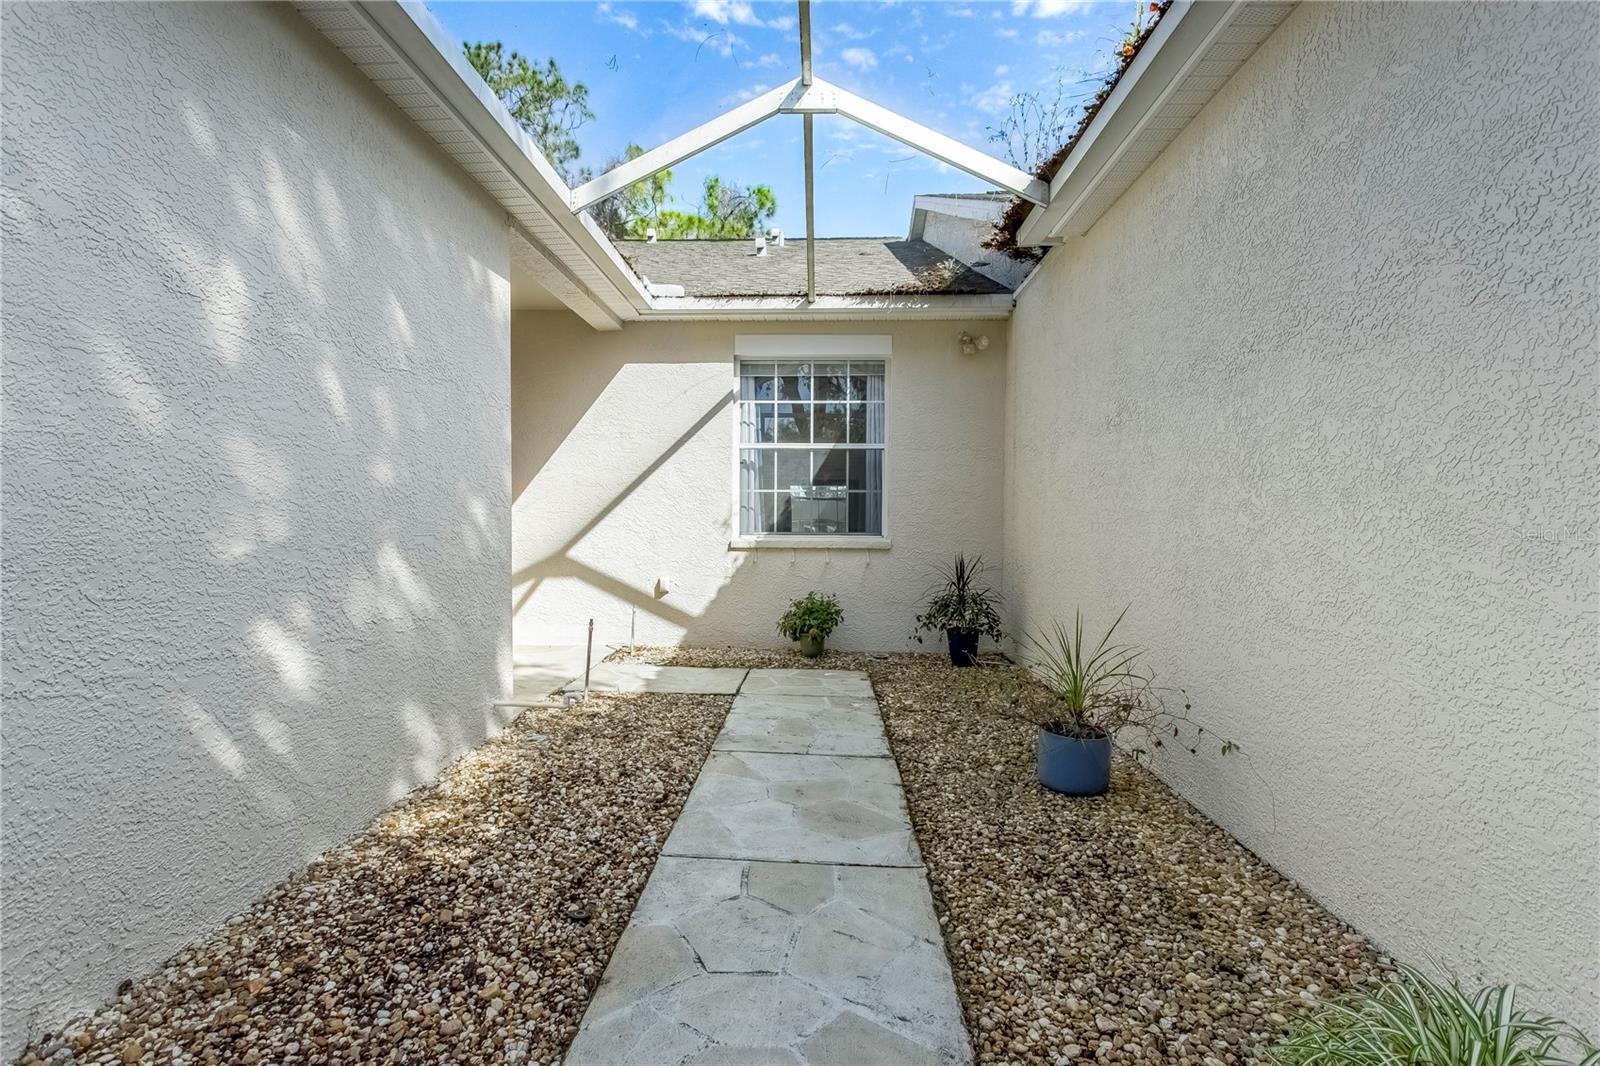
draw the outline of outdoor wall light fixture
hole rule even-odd
[[[989,339],[986,334],[975,337],[964,331],[958,337],[961,353],[965,356],[972,356],[981,351],[985,351],[989,346]]]

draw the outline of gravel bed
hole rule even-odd
[[[434,782],[383,813],[364,833],[327,853],[210,937],[183,950],[157,973],[124,987],[115,1002],[22,1053],[19,1062],[284,1064],[297,1063],[551,1063],[564,1052],[732,701],[726,697],[687,695],[597,695],[572,710],[531,708],[495,739],[463,756]]]
[[[1381,976],[1391,965],[1368,941],[1182,800],[1142,766],[1118,755],[1111,794],[1090,800],[1065,797],[1041,789],[1034,777],[1032,728],[1014,714],[1014,702],[1048,701],[1048,695],[1024,670],[991,656],[976,669],[957,670],[935,655],[864,656],[834,653],[813,661],[785,651],[640,649],[633,658],[680,665],[801,666],[866,670],[872,678],[901,774],[978,1063],[1059,1065],[1077,1061],[1220,1064],[1253,1062],[1311,1002]]]

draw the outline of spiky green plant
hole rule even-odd
[[[1292,1033],[1268,1052],[1268,1060],[1278,1066],[1600,1066],[1600,1050],[1571,1024],[1515,1006],[1515,986],[1494,986],[1470,994],[1455,980],[1440,982],[1412,968],[1401,968],[1397,978],[1350,996],[1325,1003],[1293,1028]]]
[[[1085,738],[1113,735],[1143,713],[1151,678],[1138,664],[1145,651],[1136,645],[1113,643],[1113,638],[1127,611],[1126,607],[1095,645],[1086,644],[1081,610],[1076,612],[1074,627],[1070,633],[1056,620],[1040,635],[1026,637],[1040,681],[1055,695],[1057,716],[1044,727],[1064,735]]]
[[[1003,636],[1002,625],[997,608],[1002,597],[981,580],[986,567],[981,555],[970,558],[958,552],[952,564],[936,566],[940,584],[929,590],[930,597],[923,613],[916,617],[913,636],[920,644],[922,631],[940,633],[952,629],[983,634],[998,642]]]

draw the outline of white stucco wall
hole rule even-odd
[[[43,1029],[110,996],[119,980],[145,972],[366,820],[490,730],[489,707],[508,681],[509,305],[504,214],[287,5],[4,5],[4,26],[3,950],[4,1055]]]
[[[1005,357],[1004,322],[934,322],[897,325],[820,323],[802,331],[776,323],[633,324],[616,333],[596,333],[566,313],[518,312],[513,321],[513,595],[517,643],[581,643],[587,619],[595,618],[597,644],[626,643],[633,609],[640,643],[780,645],[776,622],[790,600],[812,589],[838,593],[846,619],[829,644],[846,649],[904,649],[934,566],[961,551],[983,553],[1001,581],[1001,469]],[[887,381],[887,550],[729,549],[734,520],[732,485],[734,336],[783,332],[890,333],[894,340]],[[990,349],[976,357],[960,356],[957,336],[964,328],[991,337]],[[671,589],[664,597],[654,594],[661,577]]]
[[[923,239],[964,262],[972,264],[977,271],[1014,290],[1024,281],[1034,266],[1031,262],[1011,257],[1002,252],[983,247],[994,230],[994,220],[961,218],[929,210],[923,230]]]
[[[1011,330],[1005,544],[1014,620],[1033,627],[1081,606],[1101,625],[1130,603],[1126,636],[1144,643],[1164,682],[1187,689],[1201,723],[1244,744],[1244,758],[1169,756],[1163,772],[1199,808],[1403,959],[1442,962],[1472,981],[1518,981],[1530,999],[1600,1033],[1600,743],[1597,739],[1597,317],[1600,229],[1596,214],[1600,11],[1588,5],[1310,4],[1299,8],[1116,206],[1084,237],[1053,252],[1022,296]]]

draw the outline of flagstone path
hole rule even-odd
[[[701,1064],[815,1066],[965,1065],[972,1056],[900,783],[867,675],[843,670],[750,670],[739,685],[732,709],[634,911],[564,1062],[568,1066],[653,1066]],[[658,683],[679,685],[693,679],[674,677]]]

